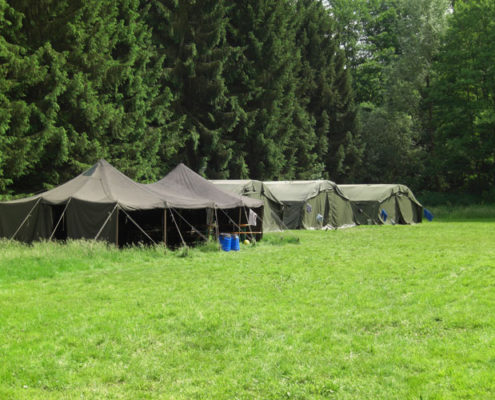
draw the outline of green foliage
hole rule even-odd
[[[11,137],[9,147],[2,152],[4,158],[15,160],[8,176],[16,179],[16,189],[39,189],[44,185],[54,185],[66,180],[103,156],[132,177],[151,180],[158,176],[159,149],[168,143],[168,131],[170,92],[157,85],[161,72],[151,41],[151,29],[140,16],[143,10],[138,0],[107,0],[81,2],[39,2],[35,6],[30,2],[17,2],[14,14],[17,18],[15,37],[18,43],[7,46],[10,63],[3,67],[9,74],[1,74],[9,79],[6,83],[9,105],[1,107],[10,114],[2,128],[3,136]]]
[[[173,94],[172,109],[175,119],[180,120],[179,134],[185,146],[175,156],[163,161],[171,165],[182,161],[195,170],[210,177],[226,177],[226,167],[232,156],[233,141],[229,139],[229,135],[239,119],[236,100],[227,89],[224,74],[225,65],[233,51],[226,42],[226,27],[228,20],[226,16],[226,7],[223,1],[210,0],[201,2],[201,6],[194,0],[176,2],[156,1],[151,8],[150,19],[154,34],[154,42],[160,54],[164,56],[162,67],[166,72],[165,81]]]
[[[491,1],[403,0],[297,0],[228,2],[224,0],[87,0],[0,0],[0,191],[2,195],[37,192],[67,180],[103,157],[133,178],[147,182],[161,177],[180,161],[209,178],[301,179],[329,178],[339,182],[402,182],[416,188],[447,191],[486,192],[495,186],[495,157],[493,97],[494,7]]]
[[[359,144],[354,137],[354,112],[353,93],[351,87],[351,80],[343,52],[339,48],[339,41],[335,33],[335,22],[321,2],[309,0],[302,0],[297,3],[297,13],[299,20],[296,42],[301,54],[301,65],[298,77],[299,85],[297,94],[299,99],[306,101],[310,120],[314,122],[314,136],[301,136],[301,140],[307,144],[313,143],[314,148],[301,149],[295,154],[308,158],[308,154],[314,156],[301,163],[309,175],[304,176],[300,173],[299,178],[316,178],[325,176],[335,180],[342,181],[351,177],[359,166],[361,158]],[[309,133],[309,128],[300,129]]]
[[[297,231],[301,243],[276,246],[260,241],[256,247],[243,246],[240,252],[195,252],[183,258],[151,248],[118,249],[94,242],[40,243],[32,246],[0,242],[0,337],[2,361],[0,365],[0,397],[5,399],[130,398],[223,399],[244,398],[355,399],[494,398],[495,318],[493,314],[495,241],[494,219],[465,222],[437,222],[408,226],[368,226],[328,232]]]
[[[432,148],[437,156],[431,168],[440,172],[441,183],[445,189],[462,189],[480,193],[488,188],[493,188],[495,181],[495,120],[494,101],[495,73],[493,67],[495,60],[495,4],[490,1],[473,2],[469,1],[458,1],[445,38],[445,42],[435,67],[438,78],[432,88],[430,100],[433,112],[435,131]]]
[[[431,131],[431,113],[425,100],[427,87],[432,79],[432,64],[440,46],[441,35],[444,30],[449,4],[446,0],[388,0],[343,2],[339,0],[334,0],[329,2],[337,21],[345,50],[353,76],[353,82],[358,109],[356,132],[358,137],[365,145],[365,150],[362,154],[362,167],[359,176],[360,180],[368,182],[385,182],[400,181],[416,187],[423,187],[426,181],[421,178],[426,174],[424,166],[426,157],[425,148],[429,151],[428,142]]]
[[[232,161],[232,177],[250,177],[260,179],[269,179],[283,177],[292,178],[296,176],[297,162],[295,155],[304,141],[306,135],[312,136],[312,129],[306,115],[301,110],[296,98],[296,76],[300,55],[298,50],[295,46],[294,11],[287,0],[276,2],[259,0],[251,2],[239,2],[229,9],[228,42],[232,46],[239,49],[226,76],[230,92],[238,99],[241,110],[239,123],[230,135],[236,144],[236,157]],[[301,126],[308,128],[307,132],[300,130]],[[314,143],[309,142],[306,146],[313,147]],[[296,135],[301,135],[300,141]]]

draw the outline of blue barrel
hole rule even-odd
[[[222,250],[227,252],[231,250],[231,236],[228,234],[221,233],[219,238]]]
[[[238,235],[233,235],[233,236],[231,239],[231,250],[235,251],[239,251],[240,250],[240,246],[239,237]]]

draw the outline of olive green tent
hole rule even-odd
[[[282,215],[283,204],[273,195],[263,182],[256,180],[211,180],[209,181],[224,191],[235,194],[249,197],[255,199],[262,200],[264,204],[263,221],[263,232],[271,232],[280,231],[286,229],[281,219]]]
[[[281,181],[263,182],[277,200],[278,199],[283,205],[282,219],[285,226],[289,229],[308,229],[337,228],[355,226],[352,209],[350,202],[340,190],[335,183],[327,180],[317,180],[315,181]]]
[[[363,184],[359,185],[338,185],[342,191],[351,201],[357,224],[408,224],[417,223],[422,221],[422,205],[417,201],[412,192],[407,186],[398,184]]]
[[[264,203],[260,199],[247,197],[237,194],[224,191],[189,168],[181,163],[163,178],[154,184],[142,185],[158,195],[165,194],[171,189],[192,198],[206,199],[214,204],[213,208],[217,210],[215,219],[218,220],[218,226],[219,230],[226,233],[233,232],[240,232],[241,226],[246,226],[246,230],[256,232],[255,237],[260,240],[264,221],[260,218],[255,218],[255,224],[247,228],[249,220],[250,210],[252,210],[258,215],[263,216]]]
[[[135,182],[117,170],[104,160],[99,160],[95,165],[70,181],[53,189],[35,196],[19,200],[0,203],[0,236],[27,242],[44,239],[66,239],[70,238],[101,239],[120,245],[138,242],[165,242],[170,245],[178,244],[197,239],[198,231],[195,226],[207,227],[208,210],[218,207],[214,201],[173,188],[169,188],[158,194]]]

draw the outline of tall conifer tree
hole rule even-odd
[[[173,113],[181,121],[180,130],[185,143],[185,149],[173,160],[186,162],[190,167],[210,177],[228,177],[227,166],[232,156],[233,141],[228,138],[230,133],[237,123],[237,104],[235,99],[229,94],[225,83],[224,72],[225,65],[232,51],[225,39],[227,20],[224,1],[212,0],[198,1],[194,0],[174,1],[159,0],[154,4],[150,18],[153,28],[155,42],[165,56],[163,66],[167,75],[166,79],[173,93]]]
[[[297,125],[311,127],[306,120],[307,116],[302,113],[297,114],[298,108],[296,93],[297,86],[296,77],[299,60],[299,54],[295,47],[295,25],[293,21],[294,14],[290,2],[285,0],[275,2],[264,0],[257,0],[246,2],[237,2],[229,11],[230,21],[228,39],[231,45],[242,50],[237,56],[234,67],[229,70],[228,79],[230,92],[237,97],[242,110],[240,123],[233,132],[233,138],[236,142],[237,155],[231,166],[235,177],[248,175],[254,178],[263,179],[294,178],[297,174],[297,160],[295,156],[298,150],[296,141]]]
[[[341,181],[350,179],[359,165],[361,150],[358,140],[353,136],[354,128],[354,111],[351,81],[344,54],[339,47],[339,37],[332,17],[321,1],[309,0],[299,0],[297,4],[297,14],[301,20],[299,26],[297,37],[297,46],[301,52],[301,69],[298,77],[299,87],[298,101],[307,101],[306,110],[315,122],[315,128],[317,144],[312,152],[316,156],[322,171],[326,171],[326,175],[333,179]]]

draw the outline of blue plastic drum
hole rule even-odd
[[[231,239],[231,250],[234,251],[239,251],[240,249],[240,245],[239,236],[237,235],[233,235]]]
[[[219,239],[221,246],[222,250],[227,252],[231,250],[231,241],[232,239],[230,235],[222,233],[222,235],[221,233]]]

